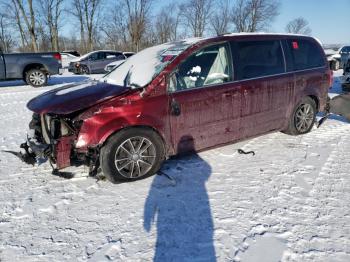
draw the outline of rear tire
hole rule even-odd
[[[132,128],[123,130],[111,136],[101,150],[100,155],[100,162],[103,174],[113,183],[138,180],[155,174],[160,168],[164,159],[165,153],[162,138],[156,133],[150,129],[144,128]]]
[[[291,115],[289,122],[288,128],[282,132],[292,135],[298,135],[305,134],[311,131],[315,122],[316,114],[317,110],[315,101],[312,98],[308,97],[304,97],[295,107]]]
[[[39,87],[45,86],[47,84],[48,78],[46,72],[40,69],[32,69],[25,73],[25,82],[30,85],[36,88]]]

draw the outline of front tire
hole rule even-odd
[[[153,175],[159,170],[164,159],[164,146],[161,137],[151,129],[139,128],[132,128],[123,130],[111,136],[101,150],[100,157],[100,162],[103,174],[113,183],[136,180]]]
[[[40,69],[32,69],[25,73],[25,79],[26,83],[36,88],[39,87],[45,86],[47,84],[48,78],[46,72]]]
[[[311,131],[315,122],[316,115],[317,111],[315,102],[312,98],[308,97],[304,97],[295,107],[289,121],[289,125],[287,129],[284,132],[291,135],[298,135],[305,134]]]
[[[80,68],[80,74],[84,74],[89,75],[90,74],[90,70],[89,70],[88,66],[82,65]]]

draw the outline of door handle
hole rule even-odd
[[[178,102],[174,99],[172,99],[171,104],[171,114],[175,116],[179,116],[181,113],[181,108]]]

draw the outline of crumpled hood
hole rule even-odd
[[[108,84],[103,82],[93,81],[87,81],[81,83],[68,85],[46,92],[34,98],[27,103],[27,108],[36,113],[50,113],[62,115],[69,114],[84,109],[88,108],[98,103],[120,95],[129,91],[130,88]]]

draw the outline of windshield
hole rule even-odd
[[[122,64],[114,69],[100,80],[101,81],[116,85],[136,88],[145,86],[149,83],[176,57],[191,45],[200,40],[198,37],[193,39],[188,39],[176,42],[167,43],[145,49],[138,53],[130,57]]]
[[[79,58],[80,61],[84,60],[93,53],[94,53],[96,52],[91,52],[89,53],[88,53],[80,57]]]

